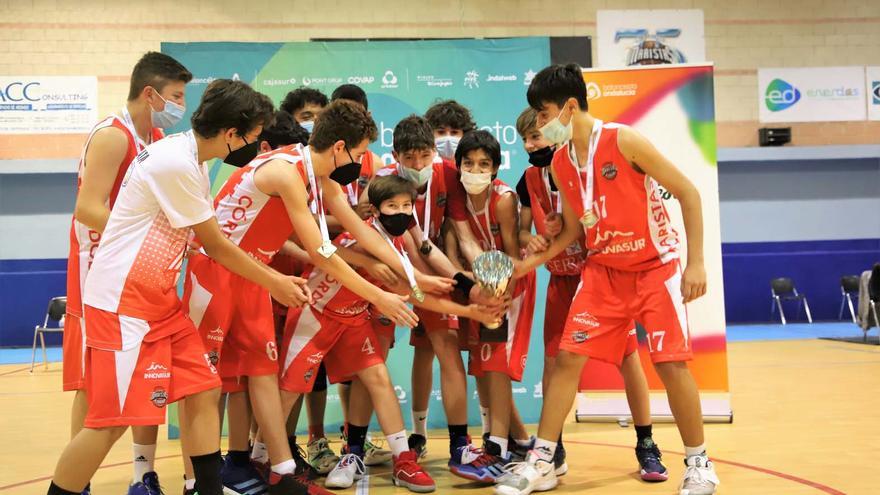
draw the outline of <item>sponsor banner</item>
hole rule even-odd
[[[866,87],[868,94],[866,98],[867,104],[867,119],[875,121],[880,120],[880,66],[870,66],[866,68]]]
[[[866,87],[865,68],[860,66],[845,67],[787,68],[763,68],[758,70],[758,92],[759,120],[764,123],[785,122],[814,122],[857,121],[866,119]]]
[[[0,76],[0,134],[67,134],[88,133],[98,120],[97,109],[97,80],[96,76],[68,77],[42,76]]]
[[[706,61],[705,48],[703,11],[696,9],[688,10],[598,10],[597,17],[598,59],[599,67],[613,67],[700,62]]]

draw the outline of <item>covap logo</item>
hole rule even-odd
[[[765,104],[770,111],[775,112],[784,110],[796,104],[801,99],[801,93],[798,89],[782,79],[774,79],[768,86],[765,93]]]

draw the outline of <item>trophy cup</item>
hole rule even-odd
[[[514,271],[514,265],[509,256],[498,250],[481,253],[474,261],[472,266],[475,279],[481,290],[484,294],[494,297],[499,297],[505,293]],[[480,342],[506,342],[508,334],[508,321],[506,317],[499,322],[489,325],[480,324]]]

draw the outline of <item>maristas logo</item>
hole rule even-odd
[[[796,104],[801,98],[801,92],[789,83],[781,79],[773,79],[767,87],[765,94],[765,104],[770,111],[775,112],[784,110]]]

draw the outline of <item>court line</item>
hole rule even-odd
[[[52,479],[52,475],[15,483],[3,486],[0,486],[0,491],[2,491],[18,487],[43,481],[47,481]],[[133,464],[133,461],[127,461],[118,463],[103,465],[99,466],[98,470],[103,469],[124,466]],[[161,456],[155,458],[156,461],[161,460],[175,458],[180,458],[180,454]]]
[[[0,376],[8,375],[11,374],[30,369],[29,365],[24,367],[19,369],[8,371],[1,373],[0,372]]]

